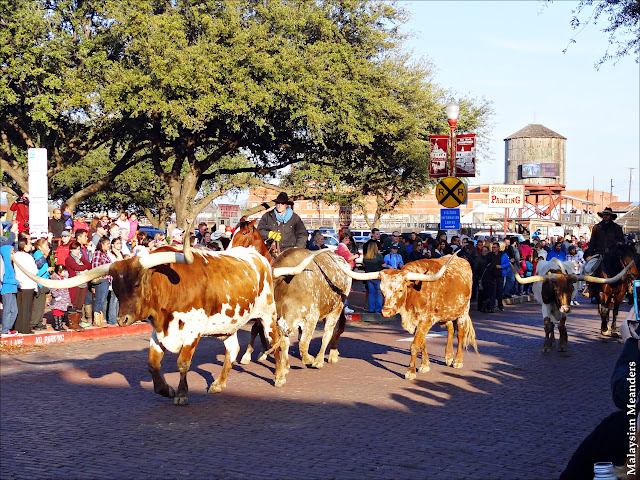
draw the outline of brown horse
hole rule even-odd
[[[602,335],[618,336],[617,327],[617,318],[620,304],[624,301],[625,295],[632,294],[633,281],[639,278],[638,263],[638,255],[632,245],[618,245],[605,255],[603,259],[599,276],[605,278],[613,277],[629,266],[621,280],[610,284],[590,284],[589,290],[596,299],[601,320],[601,331]],[[608,327],[609,313],[613,309],[611,327]]]
[[[287,325],[278,324],[290,333],[294,328],[299,331],[299,348],[303,363],[312,365],[317,368],[321,368],[324,362],[324,354],[327,344],[330,348],[329,363],[337,363],[339,354],[337,348],[338,341],[345,328],[346,319],[342,311],[344,300],[350,291],[351,279],[345,275],[338,264],[344,260],[327,251],[316,257],[306,271],[306,277],[274,284],[274,293],[279,319],[283,319]],[[253,221],[241,220],[233,235],[230,246],[253,247],[271,263],[273,268],[289,263],[311,253],[305,249],[288,249],[275,259],[263,240]],[[308,348],[316,323],[322,319],[326,322],[321,349],[315,360],[308,353]],[[257,335],[261,336],[263,352],[269,348],[263,335],[261,323],[257,322],[252,326],[250,342],[240,363],[249,363],[254,342]],[[259,360],[264,360],[266,354],[262,353]]]

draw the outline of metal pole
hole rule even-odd
[[[609,204],[613,203],[612,202],[612,193],[613,185],[612,180],[611,178],[610,185],[610,200]]]
[[[629,181],[628,200],[629,203],[631,198],[631,194],[632,176],[632,171],[637,168],[632,167],[628,167],[629,171],[630,169]]]
[[[456,154],[455,147],[455,137],[454,135],[455,125],[452,125],[451,128],[450,136],[451,150],[451,165],[450,176],[455,177],[455,163],[456,157],[455,159]]]

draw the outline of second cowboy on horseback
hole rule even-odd
[[[617,217],[613,212],[610,207],[607,207],[597,214],[603,219],[593,227],[589,243],[589,247],[585,253],[586,264],[584,270],[584,275],[592,275],[596,274],[600,266],[603,256],[618,245],[624,244],[625,237],[621,226],[614,222]],[[588,294],[589,286],[585,290],[585,296],[589,296]]]

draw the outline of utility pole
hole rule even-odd
[[[633,178],[632,171],[636,169],[637,168],[631,167],[626,167],[630,170],[629,179],[629,183],[628,198],[628,202],[630,202],[631,196],[631,190],[632,180]]]
[[[612,202],[612,195],[613,185],[613,181],[611,178],[610,185],[610,200],[609,204],[613,203]]]

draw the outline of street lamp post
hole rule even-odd
[[[451,131],[450,133],[451,155],[450,176],[455,177],[455,163],[456,159],[455,138],[455,129],[457,122],[459,111],[459,105],[452,97],[447,104],[445,108],[447,116]]]

